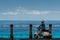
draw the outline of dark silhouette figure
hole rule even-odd
[[[42,21],[40,26],[38,28],[38,32],[41,28],[42,31],[45,31],[45,25],[44,21]]]
[[[45,31],[45,25],[44,21],[42,21],[40,26],[42,27],[42,31]]]

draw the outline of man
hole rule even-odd
[[[45,25],[44,21],[42,21],[40,27],[41,25],[42,31],[45,31]]]

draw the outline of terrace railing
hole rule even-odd
[[[31,25],[33,24],[27,25],[23,25],[17,24],[11,25],[7,24],[4,24],[0,25],[0,38],[30,38],[34,38],[34,34],[37,30],[37,27],[40,25]],[[60,25],[52,25],[52,38],[60,38]],[[48,27],[50,26],[46,25],[46,29],[50,28]],[[11,29],[12,28],[14,29]],[[14,31],[11,31],[12,30]],[[12,37],[12,35],[13,35],[13,36]],[[13,40],[14,39],[12,39],[12,40]]]

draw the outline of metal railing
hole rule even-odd
[[[13,37],[16,38],[29,38],[29,34],[31,36],[30,33],[31,30],[29,28],[31,27],[28,25],[24,25],[14,24],[13,27]],[[10,29],[10,25],[8,24],[2,24],[4,25],[0,25],[0,38],[10,38],[10,32],[11,34]],[[60,25],[53,25],[52,28],[52,38],[60,38],[60,35],[59,37],[60,33]],[[32,38],[34,38],[34,34],[37,30],[37,27],[40,25],[33,25],[32,28],[32,34]],[[48,29],[48,27],[50,26],[46,25],[46,29]],[[30,37],[30,38],[31,38],[31,37]]]

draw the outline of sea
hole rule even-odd
[[[13,37],[16,38],[29,38],[29,26],[31,23],[33,27],[32,28],[32,36],[34,39],[34,33],[38,31],[38,29],[37,29],[41,23],[41,21],[23,21],[11,20],[0,20],[0,38],[10,38],[10,24],[13,24]],[[49,24],[52,24],[52,38],[60,38],[60,21],[52,21],[48,20],[50,21],[45,21],[45,28],[48,29],[49,29]]]

